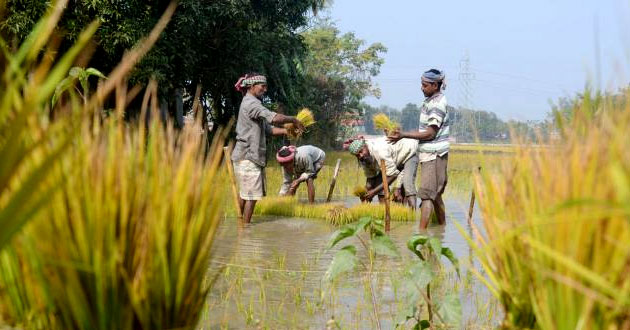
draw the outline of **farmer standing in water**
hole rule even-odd
[[[442,92],[445,86],[444,82],[445,74],[441,71],[434,68],[423,73],[421,80],[421,89],[425,97],[420,114],[420,123],[418,131],[401,132],[397,130],[389,133],[388,139],[391,143],[395,143],[404,138],[418,139],[418,154],[421,170],[421,181],[419,195],[421,201],[421,216],[420,229],[426,229],[432,212],[435,211],[439,225],[445,225],[445,206],[442,198],[447,182],[447,167],[449,147],[449,129],[450,123],[446,98]]]
[[[281,126],[286,123],[292,123],[300,130],[304,130],[302,123],[294,117],[287,116],[273,112],[263,106],[261,100],[267,89],[267,80],[265,76],[255,73],[249,73],[239,79],[234,87],[244,95],[239,110],[236,128],[236,142],[232,157],[234,170],[239,186],[239,206],[242,212],[245,224],[250,222],[257,201],[266,195],[265,179],[266,153],[266,135],[287,135],[286,129],[272,126]]]

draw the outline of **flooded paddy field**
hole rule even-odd
[[[199,324],[199,329],[370,329],[374,328],[391,329],[401,320],[400,312],[405,309],[402,297],[406,293],[401,281],[403,269],[416,257],[406,247],[407,240],[418,231],[418,222],[392,222],[390,236],[400,252],[400,257],[377,256],[371,273],[360,267],[343,275],[335,281],[325,281],[325,274],[336,252],[347,244],[360,243],[354,238],[327,250],[330,235],[339,228],[317,219],[284,218],[259,216],[251,224],[241,227],[235,218],[225,217],[217,236],[212,264],[214,285],[209,297],[207,310]],[[469,270],[472,266],[483,272],[474,262],[471,249],[453,222],[457,221],[470,234],[472,229],[467,223],[468,199],[454,197],[447,200],[447,226],[432,226],[423,234],[439,238],[443,246],[451,248],[459,260],[461,271],[459,277],[450,263],[441,263],[432,291],[438,296],[455,293],[460,297],[462,318],[460,327],[467,329],[495,328],[501,318],[497,302]],[[359,259],[368,262],[369,258],[365,250],[358,249]],[[472,221],[479,225],[477,209]],[[411,328],[411,322],[403,323],[401,328]],[[345,199],[347,205],[355,203],[354,199]]]

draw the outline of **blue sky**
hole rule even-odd
[[[423,99],[418,85],[421,72],[433,67],[445,70],[448,84],[446,92],[450,105],[465,104],[463,81],[459,79],[461,63],[467,52],[470,60],[470,71],[475,75],[469,84],[472,96],[469,102],[474,108],[496,112],[501,118],[523,120],[544,119],[550,108],[550,102],[562,96],[570,96],[582,90],[589,79],[596,84],[597,76],[595,30],[599,36],[601,86],[612,91],[630,82],[630,1],[614,0],[565,0],[495,1],[483,0],[471,1],[353,0],[335,0],[327,13],[342,32],[354,31],[358,37],[369,42],[382,42],[388,49],[380,75],[375,79],[382,91],[381,99],[367,98],[367,102],[373,105],[388,105],[399,109],[408,103],[420,103]]]

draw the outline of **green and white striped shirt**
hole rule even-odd
[[[438,92],[432,96],[425,99],[422,105],[420,115],[419,130],[425,130],[430,126],[434,126],[438,127],[438,131],[434,139],[429,141],[420,141],[418,147],[419,162],[426,162],[434,159],[438,156],[442,156],[448,153],[450,145],[449,138],[450,124],[449,115],[447,109],[447,102],[446,98],[443,94]]]

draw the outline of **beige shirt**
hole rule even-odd
[[[408,160],[416,154],[418,147],[418,141],[414,139],[402,139],[394,144],[390,144],[385,137],[381,137],[369,140],[366,140],[366,144],[370,153],[376,162],[380,167],[380,159],[385,160],[386,176],[394,176],[400,174],[399,168]]]

